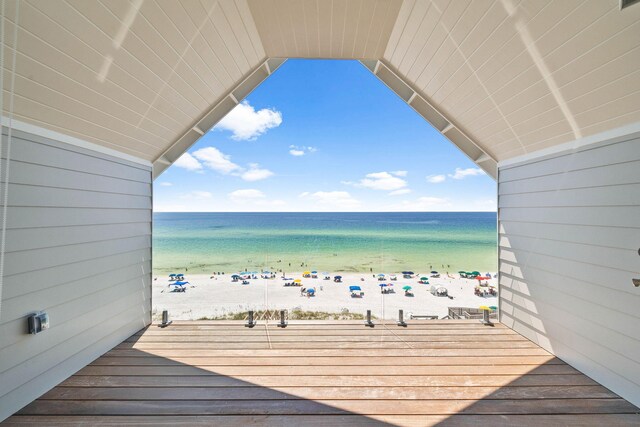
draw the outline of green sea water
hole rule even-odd
[[[404,270],[423,271],[433,270],[455,272],[459,270],[493,272],[497,269],[496,240],[496,213],[491,212],[413,213],[154,213],[153,268],[156,274],[176,272],[204,273],[272,270],[290,272],[308,270],[335,272],[399,272]]]

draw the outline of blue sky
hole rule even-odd
[[[154,210],[159,211],[496,211],[496,184],[460,151],[391,91],[357,61],[289,60],[157,179],[154,186]]]

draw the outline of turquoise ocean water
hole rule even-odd
[[[497,267],[496,244],[496,213],[491,212],[413,213],[154,213],[153,268],[156,274],[185,271],[199,273],[273,270],[293,271],[312,270],[335,272],[399,272],[404,270],[423,271],[434,269],[441,271],[476,270],[493,273]]]

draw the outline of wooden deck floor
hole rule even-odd
[[[95,425],[162,424],[310,426],[415,425],[506,425],[640,425],[637,408],[504,326],[486,327],[475,321],[423,321],[401,328],[392,324],[366,328],[362,322],[299,322],[284,329],[262,324],[250,329],[239,322],[177,322],[163,329],[153,325],[133,336],[7,420],[8,425],[61,425],[74,424]]]

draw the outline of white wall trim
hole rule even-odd
[[[558,155],[563,153],[585,148],[592,145],[606,141],[613,142],[617,139],[623,139],[626,137],[634,138],[634,134],[640,134],[640,121],[627,125],[585,137],[576,140],[526,154],[498,162],[498,168],[510,167],[525,163],[551,155]]]
[[[32,124],[20,121],[15,119],[11,120],[7,116],[2,116],[1,120],[2,126],[9,127],[10,122],[13,129],[57,141],[104,154],[143,165],[148,167],[152,167],[152,163],[147,160],[89,142],[75,137],[51,130]]]

